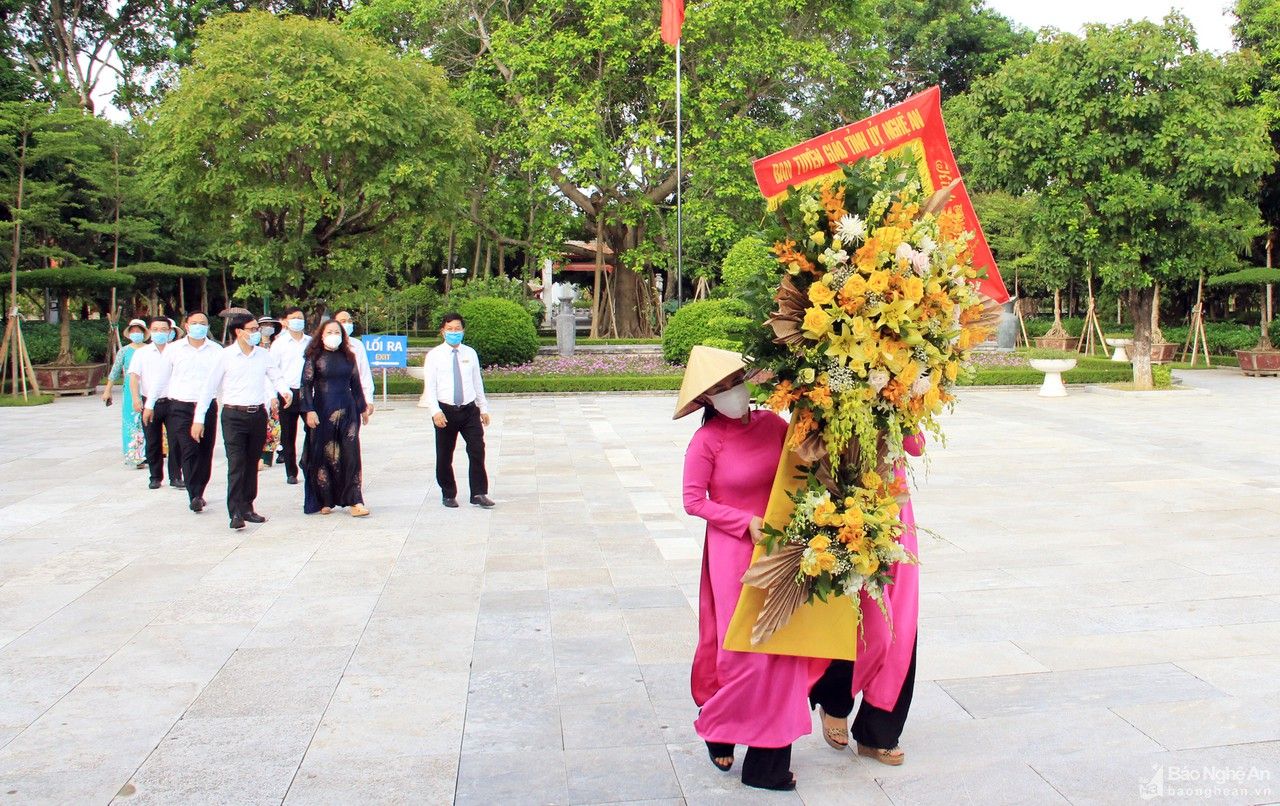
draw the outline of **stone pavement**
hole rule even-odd
[[[947,423],[950,444],[930,446],[931,466],[916,469],[916,514],[937,536],[924,538],[919,683],[903,742],[909,761],[895,770],[830,750],[815,733],[795,745],[796,794],[755,793],[713,769],[695,735],[686,678],[694,639],[701,527],[679,507],[681,455],[697,419],[670,422],[671,395],[498,399],[489,439],[495,511],[441,509],[433,482],[430,426],[423,412],[398,401],[363,433],[369,519],[300,515],[301,488],[284,486],[280,469],[264,474],[259,508],[271,521],[235,534],[221,511],[225,466],[219,452],[206,514],[191,515],[177,490],[146,490],[144,474],[119,466],[118,410],[84,398],[30,410],[0,409],[0,803],[328,803],[485,804],[608,803],[998,804],[1188,802],[1207,787],[1213,803],[1280,803],[1280,381],[1216,372],[1184,375],[1210,392],[1120,398],[1075,391],[1066,399],[1044,400],[1027,391],[971,390]]]

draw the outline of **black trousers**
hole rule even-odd
[[[144,452],[151,480],[163,480],[165,471],[164,443],[165,439],[165,425],[172,401],[166,398],[156,401],[151,422],[143,425],[145,447]],[[178,480],[183,478],[177,438],[173,430],[169,429],[167,434],[168,450],[168,472],[171,480]]]
[[[203,496],[211,475],[212,458],[216,442],[218,405],[216,401],[211,402],[203,421],[204,433],[201,442],[195,442],[190,433],[196,404],[171,399],[165,422],[171,441],[176,439],[183,477],[190,501]],[[171,456],[175,453],[171,447]]]
[[[786,784],[793,778],[790,768],[792,752],[791,744],[781,748],[748,747],[743,761],[741,777],[745,784],[761,787],[774,787]],[[726,743],[705,742],[713,757],[729,757],[734,755],[735,745]]]
[[[485,466],[484,430],[478,405],[473,402],[462,406],[455,406],[439,403],[446,419],[446,426],[435,429],[436,451],[436,477],[444,497],[456,499],[458,490],[452,465],[458,435],[461,434],[465,443],[468,460],[469,492],[472,497],[488,494],[488,481]]]
[[[258,463],[266,437],[267,423],[267,413],[265,408],[259,407],[254,411],[245,411],[224,406],[221,415],[224,445],[228,464],[227,497],[228,514],[233,518],[254,512],[258,483]]]
[[[279,416],[281,429],[280,446],[281,459],[284,463],[287,477],[297,478],[299,472],[296,446],[299,423],[303,415],[301,407],[301,398],[300,389],[291,389],[292,397],[289,407],[284,406],[283,399],[280,400]]]
[[[850,736],[855,742],[872,748],[890,750],[897,747],[908,716],[913,695],[916,664],[916,647],[913,646],[911,661],[895,706],[892,711],[880,709],[863,700],[851,727]],[[853,709],[852,681],[854,664],[848,661],[836,660],[831,662],[826,671],[810,691],[811,706],[821,706],[826,714],[838,718],[847,718]]]

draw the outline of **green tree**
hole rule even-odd
[[[991,9],[985,8],[983,0],[883,0],[880,12],[882,27],[876,38],[880,47],[890,54],[889,78],[880,95],[886,105],[898,102],[931,86],[939,85],[945,98],[965,92],[975,79],[994,73],[1007,58],[1026,53],[1035,41],[1035,34]]]
[[[1231,265],[1261,224],[1254,203],[1258,182],[1274,159],[1260,110],[1243,102],[1250,77],[1246,61],[1197,51],[1192,28],[1186,18],[1172,13],[1162,25],[1138,21],[1113,27],[1090,25],[1084,37],[1052,32],[1025,56],[1013,59],[949,106],[949,121],[961,132],[962,154],[980,183],[1019,193],[1030,190],[1041,193],[1039,220],[1047,226],[1046,243],[1058,253],[1095,266],[1105,283],[1126,296],[1134,328],[1134,378],[1140,388],[1151,387],[1150,353],[1154,283],[1193,276],[1204,268]]]
[[[368,0],[353,8],[348,24],[374,32],[403,49],[427,53],[454,77],[488,144],[486,176],[521,171],[534,198],[554,197],[568,202],[584,234],[595,235],[598,223],[622,270],[614,274],[611,294],[620,336],[650,334],[657,314],[651,273],[674,268],[674,195],[678,182],[685,181],[690,240],[725,250],[743,234],[743,222],[760,220],[761,207],[748,160],[862,115],[869,87],[879,85],[883,55],[868,46],[876,21],[872,0],[836,3],[808,0],[720,0],[690,8],[684,28],[685,177],[675,174],[674,58],[657,34],[660,4],[644,0],[533,0],[524,3],[420,2],[413,0]],[[564,248],[537,236],[511,239],[526,247]],[[482,204],[475,211],[480,226],[496,232]]]
[[[147,71],[159,46],[157,26],[163,0],[12,0],[14,10],[8,26],[16,43],[16,49],[26,68],[50,99],[71,98],[86,111],[93,112],[104,76],[112,76],[111,83],[115,83],[114,99],[125,107],[140,91]]]
[[[1252,52],[1260,63],[1253,86],[1258,101],[1266,115],[1273,148],[1280,157],[1280,3],[1275,0],[1237,0],[1234,10],[1235,17],[1234,34],[1239,46]],[[1265,250],[1268,266],[1275,266],[1276,239],[1280,236],[1280,161],[1264,179],[1260,195],[1260,208],[1268,229]],[[1272,302],[1270,289],[1268,289],[1268,305]]]
[[[336,292],[380,279],[399,256],[405,240],[385,237],[392,226],[416,226],[419,238],[444,221],[458,204],[474,137],[471,121],[452,101],[442,72],[415,55],[395,56],[369,38],[326,22],[250,12],[218,16],[203,27],[192,65],[183,72],[179,85],[161,102],[148,135],[147,165],[155,185],[174,199],[179,225],[209,232],[216,252],[232,264],[243,297],[274,293],[319,304]]]

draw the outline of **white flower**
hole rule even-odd
[[[889,371],[882,369],[873,369],[868,374],[868,385],[878,394],[888,383],[890,379]]]
[[[917,252],[912,255],[911,262],[912,266],[918,275],[924,277],[928,275],[930,270],[930,259],[928,255],[922,252]]]
[[[866,232],[866,224],[858,215],[846,214],[839,222],[837,228],[837,234],[840,240],[845,243],[859,243],[864,240]]]
[[[915,253],[915,252],[909,243],[904,242],[899,244],[896,250],[895,255],[898,260],[903,260],[910,261]]]
[[[918,397],[922,396],[929,391],[932,386],[931,380],[928,374],[921,375],[912,385],[910,391],[912,397]]]
[[[818,258],[818,261],[830,268],[835,268],[835,267],[847,264],[849,257],[848,253],[844,250],[835,251],[828,247]]]
[[[926,234],[920,238],[918,245],[920,253],[921,252],[927,256],[931,256],[938,246],[930,235]]]

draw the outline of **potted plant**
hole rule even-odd
[[[1054,324],[1044,335],[1035,338],[1036,347],[1042,350],[1063,351],[1077,351],[1081,338],[1071,336],[1064,327],[1062,320],[1061,288],[1054,288]]]
[[[1039,396],[1046,397],[1059,397],[1066,396],[1067,392],[1062,379],[1062,373],[1076,368],[1078,357],[1073,351],[1055,350],[1038,348],[1031,350],[1027,353],[1032,368],[1045,373],[1045,378],[1040,388]]]
[[[1275,348],[1270,338],[1265,300],[1260,306],[1260,337],[1257,345],[1253,349],[1235,351],[1242,372],[1248,376],[1280,375],[1280,351]],[[1207,284],[1212,287],[1252,287],[1261,288],[1280,281],[1280,272],[1274,269],[1258,267],[1216,276],[1209,279]]]
[[[108,364],[88,362],[88,355],[76,356],[72,349],[70,327],[70,300],[73,295],[106,292],[112,288],[129,287],[134,284],[134,278],[126,273],[102,270],[84,266],[51,268],[16,272],[17,288],[47,290],[57,295],[59,316],[59,353],[52,363],[34,366],[40,390],[58,395],[79,394],[91,394],[108,370]]]

